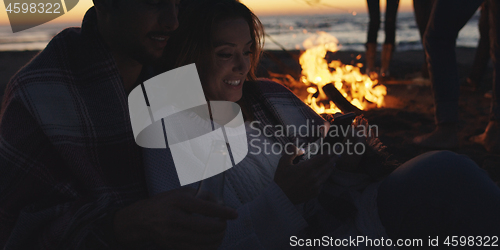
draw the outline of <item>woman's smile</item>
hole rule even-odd
[[[248,23],[242,18],[229,18],[216,24],[213,30],[212,44],[214,48],[201,59],[197,64],[200,74],[200,78],[205,95],[208,100],[220,100],[236,102],[241,99],[243,86],[249,72],[251,63],[251,47],[253,43]]]
[[[238,86],[241,82],[241,80],[233,80],[235,81],[229,80],[224,80],[225,83],[232,86]]]

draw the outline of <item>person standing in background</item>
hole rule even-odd
[[[389,77],[389,69],[390,63],[394,49],[395,40],[396,24],[397,12],[399,4],[399,0],[387,0],[386,10],[384,23],[385,37],[385,41],[382,48],[381,59],[381,64],[380,75],[383,77]],[[375,72],[375,62],[377,46],[377,37],[380,26],[380,0],[367,0],[370,21],[369,24],[366,47],[366,74],[370,75]]]
[[[414,0],[413,3],[415,19],[417,25],[422,43],[423,43],[425,31],[430,18],[431,13],[433,4],[434,4],[435,0]],[[426,56],[424,51],[424,62],[422,66],[422,70],[421,70],[423,77],[428,78],[429,76]]]
[[[459,32],[473,15],[484,0],[436,0],[425,34],[424,45],[433,89],[435,108],[436,129],[431,133],[416,137],[414,143],[420,146],[437,149],[454,148],[459,146],[458,137],[459,105],[459,81],[455,50],[457,37]],[[500,22],[497,14],[500,4],[499,0],[488,0],[490,11],[490,46],[491,56],[494,66],[494,73],[493,96],[490,112],[490,120],[483,134],[472,137],[471,141],[481,144],[490,152],[500,153],[500,130],[499,123],[500,117],[499,100],[500,64],[496,62],[500,55],[500,50],[498,46]]]
[[[478,24],[479,31],[480,37],[476,51],[474,62],[472,66],[471,72],[466,80],[465,86],[467,90],[477,91],[484,76],[490,59],[490,38],[489,34],[490,30],[489,19],[489,1],[485,1],[481,6],[480,12],[480,16]]]

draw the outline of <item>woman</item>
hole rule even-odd
[[[498,233],[499,216],[491,212],[500,208],[500,191],[471,160],[449,152],[434,152],[420,156],[405,164],[382,182],[374,181],[356,165],[371,166],[365,158],[342,156],[327,153],[321,154],[296,164],[292,163],[297,154],[296,150],[272,150],[277,148],[288,149],[283,146],[298,139],[299,143],[316,141],[318,134],[301,134],[302,131],[283,132],[278,129],[291,125],[307,128],[315,124],[323,124],[324,120],[302,102],[291,92],[279,84],[255,79],[254,72],[261,51],[262,27],[256,16],[242,4],[234,0],[206,0],[191,6],[180,15],[180,27],[169,43],[167,63],[170,69],[196,62],[205,95],[209,101],[222,100],[236,102],[241,106],[245,118],[250,151],[243,161],[225,172],[224,203],[238,210],[239,219],[229,222],[221,249],[276,249],[300,243],[299,239],[318,237],[326,235],[341,239],[360,235],[372,238],[396,238],[429,235],[442,235],[446,233],[464,233],[481,235]],[[179,187],[170,151],[146,149],[143,154],[151,195]],[[462,212],[477,217],[488,215],[490,219],[478,218],[477,225],[455,223],[451,229],[439,223],[457,218]],[[459,206],[459,214],[440,215],[452,206]],[[359,139],[368,146],[379,145],[373,137]],[[474,188],[459,182],[474,178]],[[338,168],[357,168],[357,173],[344,172]],[[465,206],[464,201],[458,198],[474,200],[475,204]],[[443,163],[452,162],[456,166],[439,168]],[[437,187],[446,192],[438,192],[432,189]],[[427,184],[428,175],[434,180]],[[421,219],[422,223],[418,220],[409,220],[414,217]],[[272,148],[268,151],[262,150],[267,146]],[[405,183],[412,183],[408,189]],[[361,119],[358,124],[366,124]],[[454,183],[451,188],[446,183]],[[452,198],[454,203],[447,203]]]
[[[389,77],[389,67],[392,55],[394,49],[396,28],[396,22],[397,12],[399,4],[399,0],[387,0],[385,20],[384,22],[385,34],[385,41],[382,48],[381,59],[381,64],[380,75],[383,77]],[[370,75],[370,73],[375,72],[375,63],[377,43],[377,37],[380,26],[380,0],[367,0],[370,21],[369,24],[366,47],[366,74]]]

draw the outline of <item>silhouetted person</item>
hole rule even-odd
[[[388,77],[390,73],[389,70],[390,63],[394,49],[396,29],[397,12],[399,4],[399,0],[387,0],[384,25],[385,37],[385,41],[382,47],[380,76],[384,77]],[[367,0],[370,21],[369,24],[366,47],[366,74],[370,75],[370,73],[375,72],[375,62],[377,46],[377,37],[380,26],[380,0]]]
[[[490,30],[489,19],[489,1],[485,1],[481,6],[479,22],[478,24],[480,37],[477,48],[473,64],[469,75],[466,80],[467,84],[467,89],[474,91],[479,87],[487,68],[488,64],[490,60],[490,38],[489,34]]]
[[[425,31],[431,14],[433,4],[434,4],[435,0],[414,0],[413,3],[415,18],[421,39],[422,43],[423,43]],[[424,62],[422,66],[422,70],[421,71],[423,76],[427,78],[429,76],[426,57],[424,52]]]
[[[435,107],[435,115],[437,127],[432,133],[417,137],[413,141],[418,145],[431,148],[455,148],[459,146],[458,140],[459,100],[459,82],[455,51],[457,37],[459,32],[483,2],[482,0],[436,0],[425,35],[424,44],[428,62],[430,76],[433,88]],[[492,60],[494,64],[494,73],[493,96],[490,115],[490,120],[484,133],[471,139],[475,142],[481,144],[490,152],[500,152],[500,130],[499,126],[500,112],[499,108],[500,64],[496,61],[500,58],[499,37],[500,22],[498,15],[499,2],[495,0],[490,0],[490,43]]]

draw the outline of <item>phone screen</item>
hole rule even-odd
[[[331,124],[330,128],[326,136],[323,140],[323,144],[328,143],[332,146],[336,143],[342,142],[344,139],[344,131],[347,131],[349,125],[350,126],[351,125],[353,121],[356,116],[354,113],[350,113],[343,115],[336,118],[334,120]]]
[[[329,149],[332,149],[336,143],[341,143],[344,139],[344,133],[352,123],[356,116],[354,113],[348,113],[338,117],[334,119],[330,126],[329,130],[327,133],[325,138],[322,138],[315,142],[310,144],[308,148],[304,149],[305,153],[295,158],[293,162],[295,164],[303,160],[308,159],[316,154],[311,152],[314,151],[318,152],[319,147],[323,147],[323,149],[327,147],[326,145],[329,144]],[[325,150],[320,150],[323,152]],[[314,148],[315,150],[310,149]]]

